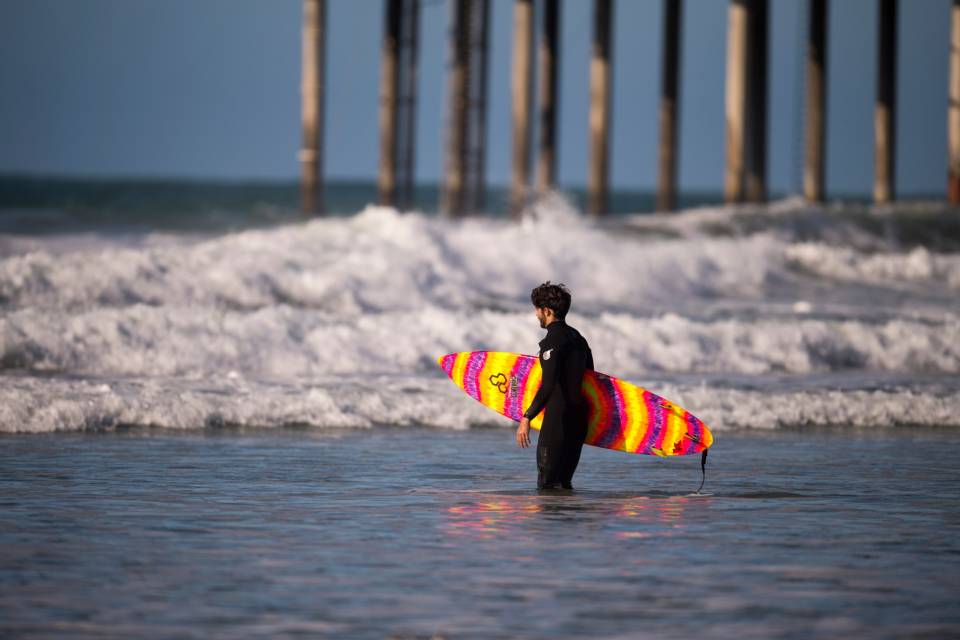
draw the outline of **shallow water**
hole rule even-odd
[[[0,635],[7,637],[429,637],[594,637],[761,638],[955,636],[960,633],[960,496],[960,436],[949,430],[746,432],[719,434],[708,464],[704,495],[690,495],[700,482],[699,458],[659,459],[586,448],[572,493],[539,494],[531,488],[535,479],[533,451],[515,448],[510,429],[443,430],[386,428],[322,433],[312,430],[195,431],[181,434],[141,429],[103,433],[0,437]]]

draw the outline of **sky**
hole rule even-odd
[[[295,180],[298,176],[302,0],[0,0],[0,172],[102,177],[174,177],[235,180],[262,179]],[[896,183],[899,195],[943,193],[946,180],[946,122],[950,0],[900,1]],[[325,172],[328,179],[375,179],[378,159],[378,101],[383,0],[327,0],[328,16]],[[829,3],[827,194],[860,195],[872,192],[877,0],[835,0]],[[657,109],[661,52],[662,0],[614,0],[613,84],[610,186],[621,189],[653,189],[656,182]],[[680,107],[679,189],[721,192],[724,166],[724,92],[727,0],[685,0],[684,5]],[[796,193],[800,187],[802,119],[802,44],[806,27],[806,0],[771,0],[768,183],[773,193]],[[562,188],[583,186],[587,175],[587,95],[592,3],[587,0],[562,0],[558,179]],[[422,0],[416,179],[421,182],[437,182],[441,177],[449,1]],[[492,0],[487,169],[489,184],[509,183],[511,155],[510,86],[513,0]]]

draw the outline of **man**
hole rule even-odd
[[[541,328],[547,328],[547,335],[540,343],[539,359],[543,374],[540,387],[530,406],[524,413],[516,433],[516,440],[519,446],[525,448],[530,446],[530,421],[545,409],[545,413],[537,445],[538,489],[572,488],[572,480],[587,432],[588,405],[581,393],[582,378],[586,370],[593,370],[593,358],[589,345],[578,331],[566,324],[565,317],[571,305],[571,295],[563,284],[553,284],[548,281],[532,290],[531,299]]]

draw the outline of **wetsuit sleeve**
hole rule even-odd
[[[540,361],[542,372],[542,377],[541,384],[531,404],[523,415],[531,420],[539,414],[544,408],[552,392],[557,380],[558,361],[560,358],[559,353],[559,349],[555,348],[548,351],[549,357],[545,358],[541,354]]]

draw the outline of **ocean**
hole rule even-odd
[[[650,194],[614,194],[614,215],[594,221],[581,214],[581,194],[551,193],[533,203],[519,224],[504,218],[502,191],[487,196],[491,214],[452,221],[435,214],[435,189],[420,189],[414,212],[377,207],[372,184],[330,185],[330,216],[305,220],[296,209],[296,185],[53,181],[5,178],[0,183],[0,630],[4,637],[797,637],[955,637],[960,634],[960,517],[960,212],[935,201],[912,201],[881,208],[848,201],[815,206],[787,197],[762,206],[723,206],[711,194],[688,195],[674,214],[649,215]],[[437,367],[437,355],[474,348],[532,353],[542,335],[529,302],[529,289],[548,279],[568,284],[575,300],[568,321],[589,339],[598,369],[639,384],[688,408],[710,426],[715,436],[702,494],[698,458],[655,459],[587,447],[571,494],[537,494],[533,453],[515,448],[511,424],[462,394]]]

